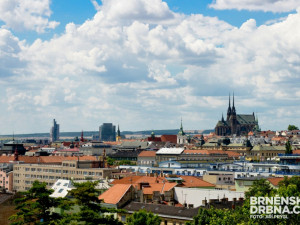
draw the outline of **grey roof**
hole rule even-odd
[[[240,124],[256,124],[255,118],[253,114],[237,114],[237,119]]]
[[[133,147],[138,148],[140,147],[142,149],[146,149],[148,146],[148,142],[140,141],[126,141],[122,142],[121,146],[124,147]]]
[[[285,151],[285,146],[280,146],[264,145],[255,145],[252,150],[253,151],[275,151],[273,150],[278,151]]]
[[[128,211],[130,213],[137,211],[141,210],[139,209],[144,209],[158,215],[162,217],[166,217],[182,219],[190,220],[194,219],[192,218],[197,215],[199,208],[191,208],[187,209],[187,208],[171,206],[167,205],[155,204],[150,204],[135,202],[130,202],[129,204],[122,208]]]

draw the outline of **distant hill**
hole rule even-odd
[[[157,135],[174,135],[178,134],[179,130],[180,129],[170,129],[168,130],[155,130],[135,131],[123,131],[122,130],[121,135],[141,135],[145,136],[149,135],[153,132]],[[17,138],[49,138],[51,134],[47,133],[33,133],[31,134],[15,134],[14,137]],[[79,132],[60,132],[60,137],[80,137],[81,135],[81,131]],[[215,131],[213,130],[195,130],[194,132],[190,131],[186,132],[188,133],[195,134],[210,134],[208,133]],[[83,131],[85,137],[89,137],[93,135],[97,135],[100,133],[97,131]],[[12,135],[0,135],[0,138],[11,138],[14,136]]]

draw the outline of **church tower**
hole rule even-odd
[[[234,92],[233,95],[233,104],[231,112],[230,121],[231,130],[231,134],[237,134],[237,118],[236,111],[234,103]]]
[[[120,134],[119,124],[118,127],[117,134],[116,141],[120,141],[121,139],[121,132]]]
[[[181,118],[181,126],[177,136],[177,144],[184,144],[188,143],[186,134],[185,133],[183,129],[182,120]]]
[[[229,104],[227,112],[227,117],[226,121],[229,121],[230,115],[231,117],[231,110],[230,97],[230,92],[229,95]]]

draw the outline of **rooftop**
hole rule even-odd
[[[159,154],[177,154],[177,155],[181,154],[184,150],[184,148],[163,148],[159,150],[156,152],[157,156]]]
[[[103,200],[104,203],[115,204],[117,204],[130,188],[133,185],[129,184],[116,184],[110,188],[98,197],[99,200]]]

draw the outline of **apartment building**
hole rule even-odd
[[[77,180],[85,180],[89,179],[96,180],[106,178],[110,178],[112,175],[112,173],[116,173],[121,171],[119,169],[111,168],[99,168],[100,162],[98,161],[69,161],[65,160],[67,161],[62,161],[62,165],[44,164],[15,164],[13,170],[14,170],[13,179],[13,189],[16,191],[23,191],[27,190],[31,188],[32,184],[35,180],[39,180],[41,182],[47,182],[47,188],[51,188],[51,187],[58,179]]]

